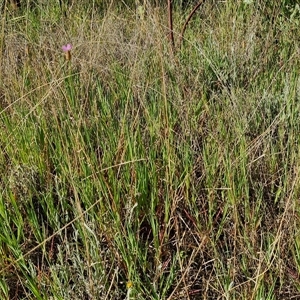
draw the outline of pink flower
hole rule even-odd
[[[68,45],[63,45],[62,48],[63,51],[66,52],[70,51],[72,49],[72,45],[70,44],[66,44]]]

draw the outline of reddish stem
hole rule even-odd
[[[182,29],[180,37],[179,44],[181,46],[184,35],[186,29],[188,24],[190,21],[192,17],[200,6],[206,1],[204,0],[203,0],[199,2],[194,8],[188,17]]]
[[[173,29],[173,15],[172,0],[168,0],[168,15],[169,31],[169,37],[171,44],[172,50],[174,53],[175,45]]]

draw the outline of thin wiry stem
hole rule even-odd
[[[190,21],[192,17],[200,6],[205,2],[205,0],[201,0],[194,8],[188,17],[182,29],[180,37],[179,44],[181,46],[184,35],[186,29],[188,24]]]
[[[168,0],[168,15],[169,31],[169,38],[171,43],[172,51],[173,52],[174,52],[175,46],[174,36],[173,29],[173,13],[172,0]]]

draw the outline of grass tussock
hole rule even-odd
[[[299,181],[300,98],[298,29],[299,12],[289,1],[264,3],[247,1],[205,2],[187,27],[181,48],[177,47],[186,11],[175,5],[174,16],[175,53],[171,48],[168,38],[166,9],[147,2],[143,6],[121,5],[83,1],[64,3],[49,1],[12,7],[7,0],[1,10],[0,133],[0,191],[0,299],[225,299],[296,299],[300,296]],[[61,46],[72,43],[72,59],[66,61]]]

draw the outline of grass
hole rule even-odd
[[[300,292],[299,185],[299,71],[298,20],[297,7],[270,2],[268,6],[258,2],[247,4],[243,1],[205,2],[187,28],[182,47],[173,54],[168,39],[166,7],[154,7],[148,3],[144,10],[135,10],[133,5],[118,7],[113,4],[81,1],[62,8],[53,0],[14,9],[6,2],[2,11],[0,103],[1,186],[0,203],[0,299],[157,299],[298,299]],[[177,46],[186,13],[174,7],[174,37]],[[73,44],[71,61],[66,61],[60,47],[69,42]]]

